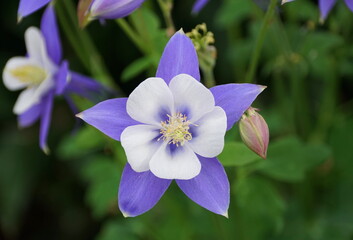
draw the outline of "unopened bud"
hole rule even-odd
[[[261,157],[265,159],[267,154],[267,150],[269,141],[269,129],[267,124],[263,117],[257,112],[257,109],[250,107],[243,115],[239,123],[240,134],[243,141],[249,148]]]

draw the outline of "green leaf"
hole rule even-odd
[[[153,63],[151,59],[147,57],[143,57],[139,59],[138,59],[133,62],[123,70],[121,78],[122,82],[126,82],[149,68]]]
[[[96,239],[97,240],[118,240],[116,239],[133,240],[138,239],[132,231],[130,225],[132,224],[127,224],[120,221],[114,220],[110,220],[103,225],[101,230]]]
[[[61,143],[58,148],[58,152],[61,158],[68,159],[78,157],[91,153],[101,148],[105,145],[106,141],[104,134],[103,134],[96,129],[90,126],[86,126],[88,127],[81,128],[76,134],[66,137]]]
[[[46,162],[53,160],[44,157],[38,146],[35,128],[32,130],[19,131],[15,128],[10,127],[10,129],[3,129],[1,133],[0,146],[0,227],[3,234],[9,236],[9,238],[14,238],[20,231],[22,224],[25,220],[24,216],[31,201],[32,195],[45,169]]]
[[[94,156],[88,164],[84,165],[82,169],[81,175],[83,179],[89,183],[87,190],[86,196],[86,200],[89,206],[91,207],[93,216],[97,218],[102,218],[110,212],[117,212],[117,193],[119,181],[121,174],[122,169],[119,166],[119,165],[110,158],[105,156]]]
[[[216,24],[220,27],[226,28],[231,26],[235,22],[239,23],[244,19],[250,15],[252,9],[252,5],[251,1],[245,0],[229,0],[227,1],[226,1],[222,4],[220,9],[217,13],[217,17],[215,19],[217,20]]]
[[[226,142],[224,148],[222,152],[219,156],[219,159],[224,166],[242,166],[261,160],[261,158],[249,149],[241,142],[236,142],[232,141],[230,142]]]
[[[310,144],[305,144],[296,138],[285,138],[270,144],[268,151],[268,158],[260,163],[257,167],[258,170],[267,175],[275,179],[283,181],[291,182],[295,182],[303,180],[307,171],[318,165],[328,158],[331,154],[330,148],[326,145]]]
[[[262,239],[270,233],[277,232],[283,227],[283,215],[285,208],[285,203],[275,187],[266,179],[259,177],[250,177],[248,178],[242,179],[233,185],[233,190],[238,208],[236,217],[240,219],[241,223],[239,227],[244,235],[242,239]]]
[[[153,62],[155,67],[159,66],[158,65],[159,59],[168,40],[165,30],[161,28],[160,18],[152,11],[146,7],[142,7],[137,10],[129,16],[133,26],[136,30],[143,41],[145,46],[148,51],[148,55]]]

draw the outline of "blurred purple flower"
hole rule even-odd
[[[43,7],[47,4],[53,0],[20,0],[18,11],[18,20],[19,22],[22,18],[27,16],[38,10]]]
[[[127,156],[128,161],[123,172],[118,195],[119,208],[124,215],[131,217],[139,215],[151,209],[161,198],[173,179],[187,196],[201,206],[217,214],[227,216],[230,195],[229,188],[229,183],[224,169],[216,157],[223,149],[225,131],[229,130],[265,87],[252,84],[230,84],[218,86],[208,89],[200,83],[200,75],[197,54],[191,40],[180,30],[170,40],[165,49],[159,64],[156,76],[143,81],[131,94],[128,98],[122,98],[107,100],[77,115],[77,116],[115,140],[121,141]]]
[[[196,14],[200,12],[204,6],[208,3],[209,0],[197,0],[194,4],[193,6],[192,13]]]
[[[327,17],[329,13],[332,9],[337,0],[319,0],[319,6],[321,15],[320,16],[321,21],[324,21]],[[345,0],[345,2],[348,8],[353,12],[353,0]]]
[[[320,21],[325,21],[329,13],[330,12],[337,1],[338,0],[319,0],[320,16]],[[344,0],[348,8],[353,12],[353,0]],[[282,4],[293,1],[295,0],[282,0]]]
[[[11,90],[17,90],[24,89],[19,96],[13,110],[18,116],[19,126],[24,127],[30,126],[40,118],[40,146],[44,152],[48,152],[47,141],[48,130],[50,124],[53,101],[55,95],[63,95],[70,100],[70,94],[75,93],[83,96],[88,97],[95,92],[102,90],[102,86],[91,79],[74,72],[71,72],[68,68],[68,62],[62,59],[62,49],[53,6],[49,5],[43,15],[40,30],[34,27],[30,27],[25,34],[25,40],[28,53],[26,57],[14,57],[9,60],[6,65],[3,72],[3,80],[6,87]]]
[[[78,17],[80,26],[84,27],[89,22],[96,19],[101,19],[99,20],[108,19],[114,19],[121,18],[125,17],[129,15],[135,10],[140,7],[145,0],[80,0],[78,7]]]

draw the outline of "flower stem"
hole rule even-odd
[[[213,68],[201,68],[201,70],[203,74],[203,79],[205,84],[207,88],[210,88],[216,85],[215,79],[214,77]]]
[[[277,5],[278,0],[271,0],[270,4],[268,8],[261,26],[260,31],[256,40],[255,48],[254,48],[251,59],[250,64],[245,83],[246,82],[250,83],[254,81],[254,76],[257,69],[257,67],[260,55],[265,38],[270,21],[271,21],[275,14],[275,9]]]
[[[175,32],[175,28],[171,13],[171,12],[173,8],[173,0],[158,0],[159,5],[166,23],[167,30],[167,34],[170,38]]]
[[[147,52],[146,47],[145,49],[144,44],[137,32],[135,31],[125,19],[121,18],[120,19],[116,19],[116,22],[125,33],[136,46],[142,52],[146,54]]]
[[[62,5],[58,4],[58,16],[63,28],[71,43],[74,49],[87,70],[96,78],[100,80],[104,84],[115,89],[119,90],[119,88],[110,75],[108,71],[103,63],[102,59],[91,40],[87,32],[79,29],[78,23],[76,17],[76,13],[74,9],[74,6],[71,0],[62,0]]]

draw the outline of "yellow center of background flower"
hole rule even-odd
[[[26,83],[30,85],[38,85],[46,79],[47,75],[46,71],[42,68],[34,65],[25,65],[14,69],[10,69],[10,73],[21,82]]]

